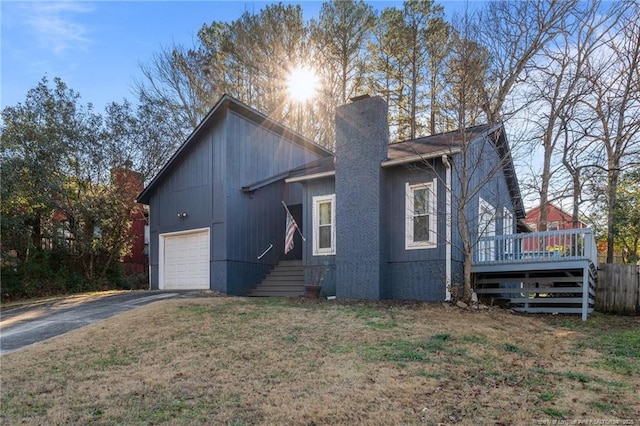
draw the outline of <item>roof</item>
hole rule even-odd
[[[387,165],[391,165],[404,162],[409,159],[415,161],[426,158],[432,158],[443,154],[459,152],[462,145],[465,141],[469,142],[481,136],[485,136],[494,126],[487,124],[467,128],[464,132],[457,130],[433,135],[412,140],[393,143],[389,145]]]
[[[198,142],[203,134],[206,133],[215,122],[225,111],[230,110],[266,129],[271,131],[314,153],[324,157],[328,157],[333,156],[331,152],[301,135],[291,130],[256,110],[229,95],[224,94],[212,108],[205,117],[173,155],[159,172],[137,198],[137,202],[145,204],[149,203],[151,195],[156,189],[172,171],[177,164],[187,155],[193,145]]]
[[[565,217],[567,222],[572,222],[572,214],[567,212],[550,202],[546,203],[548,210],[554,210],[558,212],[561,216]],[[533,216],[539,216],[540,206],[539,205],[527,211],[526,212],[526,218],[529,219]],[[581,220],[578,221],[586,227],[586,223]]]
[[[470,142],[480,138],[485,138],[493,135],[495,145],[501,158],[505,158],[504,167],[504,173],[510,196],[514,204],[514,211],[516,218],[521,219],[526,216],[509,146],[505,136],[502,123],[480,125],[467,128],[463,131],[457,130],[443,133],[406,141],[389,144],[387,158],[380,166],[387,167],[410,163],[432,158],[438,158],[444,155],[452,155],[460,152],[464,142]],[[332,157],[318,160],[290,171],[288,175],[279,178],[285,178],[287,182],[297,182],[335,175],[335,163]]]

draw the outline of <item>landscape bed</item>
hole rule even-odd
[[[1,423],[9,424],[276,424],[549,424],[560,419],[587,422],[605,421],[615,424],[634,424],[640,416],[640,318],[593,315],[584,323],[576,316],[524,316],[500,309],[466,310],[446,305],[426,303],[313,301],[290,299],[213,297],[159,301],[2,357]]]

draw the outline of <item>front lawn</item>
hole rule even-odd
[[[0,358],[2,373],[0,422],[8,424],[270,424],[532,424],[550,424],[555,420],[627,420],[640,419],[640,318],[594,315],[584,324],[575,316],[521,316],[502,310],[463,310],[438,304],[404,303],[321,302],[300,300],[221,298],[163,300]]]

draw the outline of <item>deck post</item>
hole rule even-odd
[[[589,267],[587,266],[583,268],[582,299],[582,321],[586,321],[588,316],[589,302],[589,291],[590,287],[589,282]]]

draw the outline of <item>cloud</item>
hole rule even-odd
[[[86,25],[82,24],[79,19],[82,15],[91,12],[92,8],[88,4],[66,1],[64,2],[33,2],[23,3],[23,12],[25,16],[26,24],[30,27],[41,46],[52,51],[55,55],[60,55],[69,50],[86,47],[90,42]]]

